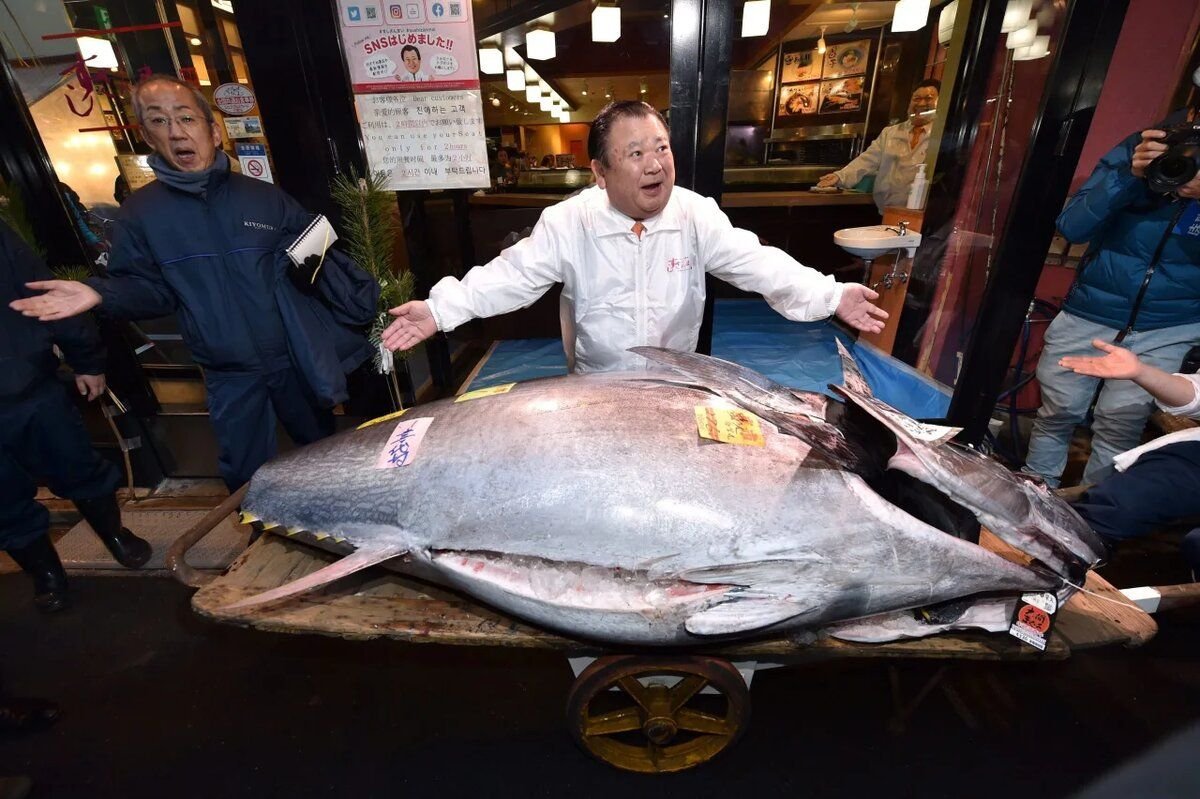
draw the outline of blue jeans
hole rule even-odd
[[[1096,356],[1104,354],[1091,345],[1093,338],[1113,342],[1119,331],[1064,312],[1059,313],[1047,329],[1044,348],[1037,367],[1037,378],[1041,388],[1042,400],[1031,434],[1025,470],[1040,475],[1052,487],[1058,487],[1067,459],[1068,446],[1077,425],[1083,422],[1101,381],[1060,367],[1058,361],[1067,355]],[[1154,406],[1153,398],[1130,380],[1104,381],[1094,410],[1092,448],[1083,478],[1083,484],[1094,484],[1113,473],[1112,457],[1139,445],[1144,427]],[[1177,371],[1190,347],[1200,342],[1199,322],[1166,328],[1130,333],[1121,344],[1136,353],[1143,362],[1170,372]]]

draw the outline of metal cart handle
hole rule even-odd
[[[248,488],[247,482],[184,533],[173,543],[168,551],[165,562],[166,567],[178,581],[189,587],[199,588],[213,581],[217,575],[197,571],[187,564],[185,559],[188,551],[229,515],[237,510]]]

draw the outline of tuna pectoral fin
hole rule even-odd
[[[239,610],[264,604],[300,594],[322,586],[349,575],[403,554],[409,549],[405,546],[392,545],[373,549],[359,549],[347,556],[306,576],[276,588],[239,601],[227,606],[225,610]]]
[[[796,602],[785,599],[755,597],[751,598],[733,598],[686,618],[684,626],[689,633],[702,636],[714,636],[734,634],[760,629],[785,621],[805,611],[806,607]]]

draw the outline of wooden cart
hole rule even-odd
[[[615,767],[644,773],[685,770],[708,760],[735,742],[748,724],[749,684],[755,670],[839,658],[891,658],[965,660],[1023,660],[1064,659],[1077,650],[1113,645],[1136,647],[1153,637],[1157,628],[1153,619],[1096,574],[1089,575],[1086,587],[1096,595],[1076,594],[1061,611],[1046,652],[1040,652],[1004,634],[946,634],[882,644],[854,644],[827,638],[774,638],[746,643],[704,646],[682,652],[615,651],[526,625],[454,592],[383,569],[374,569],[346,578],[318,592],[238,613],[225,610],[230,604],[297,579],[333,561],[335,556],[281,537],[265,535],[253,544],[221,576],[197,573],[185,565],[186,551],[239,503],[240,491],[179,539],[168,556],[168,565],[183,583],[200,587],[192,601],[195,611],[213,620],[272,632],[311,633],[354,639],[384,638],[449,645],[553,649],[567,654],[578,674],[567,699],[567,720],[571,733],[585,750]],[[912,702],[902,702],[894,683],[897,720],[902,722],[945,672],[941,669]],[[1015,553],[985,532],[983,543],[1011,557]]]

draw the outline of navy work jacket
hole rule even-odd
[[[345,375],[370,357],[373,351],[361,329],[376,318],[379,289],[375,279],[340,252],[329,249],[312,294],[299,291],[285,273],[293,267],[284,251],[314,218],[292,198],[274,185],[214,168],[202,195],[189,193],[157,180],[134,193],[124,204],[115,225],[107,278],[86,281],[102,295],[101,312],[129,320],[176,314],[184,341],[196,362],[207,369],[229,372],[269,372],[292,364],[302,376],[320,406],[329,407],[347,399]]]
[[[84,315],[48,323],[24,316],[8,307],[9,302],[42,293],[24,287],[27,282],[53,279],[53,275],[41,259],[9,226],[0,221],[0,401],[19,400],[32,393],[32,389],[54,375],[60,362],[53,352],[53,345],[57,345],[76,374],[97,375],[105,372],[105,351],[91,315]]]
[[[1071,242],[1091,242],[1063,308],[1075,315],[1115,329],[1152,330],[1200,321],[1200,236],[1175,231],[1198,208],[1194,201],[1150,192],[1145,180],[1131,175],[1132,150],[1141,142],[1140,132],[1130,136],[1103,157],[1083,187],[1070,200],[1056,222],[1060,233]],[[1182,120],[1174,117],[1163,124]]]

